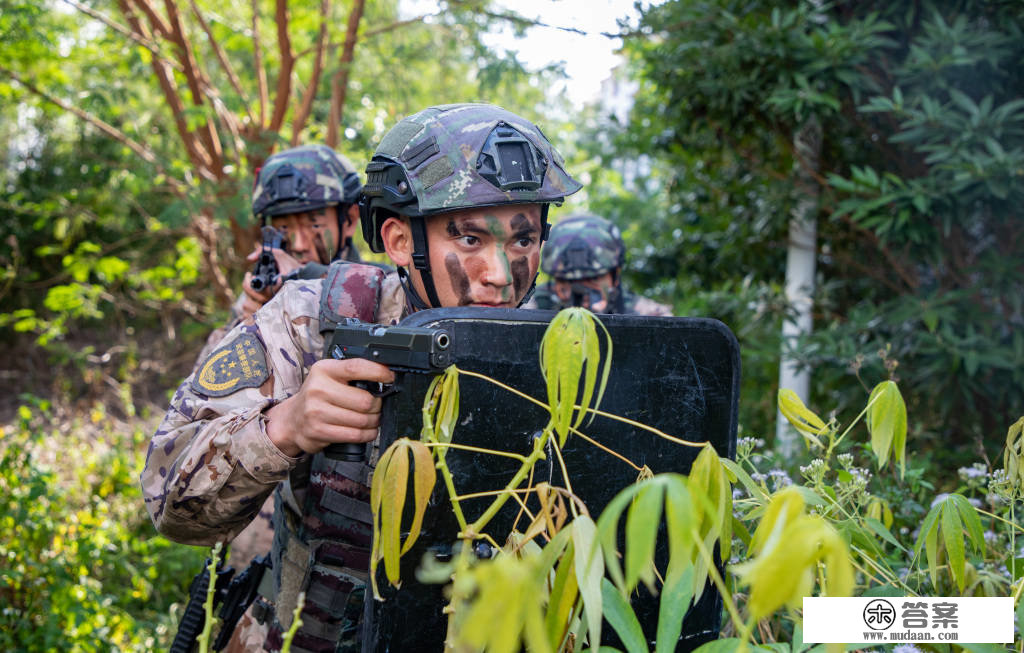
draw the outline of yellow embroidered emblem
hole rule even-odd
[[[192,386],[195,391],[204,395],[217,397],[226,395],[240,389],[260,386],[269,376],[265,353],[262,345],[252,333],[242,333],[229,343],[219,348],[206,360],[192,379]]]

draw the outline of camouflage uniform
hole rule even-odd
[[[252,317],[238,324],[175,393],[168,413],[153,437],[141,479],[147,508],[158,530],[174,540],[202,546],[231,540],[251,521],[272,491],[275,503],[272,566],[274,613],[266,629],[258,624],[251,607],[235,632],[231,650],[240,650],[266,633],[264,649],[279,649],[299,591],[307,592],[301,627],[292,645],[292,651],[357,651],[372,529],[368,502],[371,466],[331,460],[319,453],[295,458],[284,455],[267,436],[265,410],[297,393],[314,363],[321,358],[325,335],[343,317],[391,325],[412,309],[414,298],[397,273],[363,265],[334,262],[323,280],[291,281]],[[364,237],[374,251],[383,251],[379,230],[387,211],[408,216],[414,230],[423,228],[424,216],[472,207],[516,203],[541,204],[545,226],[548,205],[581,188],[564,170],[561,158],[535,126],[516,115],[488,105],[449,105],[430,108],[405,119],[386,135],[367,170],[366,200],[360,204]],[[428,243],[419,239],[412,259],[419,268]]]
[[[552,227],[550,238],[544,249],[541,267],[543,271],[555,279],[539,286],[525,308],[559,310],[565,307],[555,290],[555,281],[581,281],[612,273],[617,285],[612,297],[608,298],[609,306],[602,312],[654,316],[672,316],[671,307],[629,292],[622,283],[619,274],[625,262],[625,246],[618,228],[608,220],[595,215],[581,214],[565,218]]]
[[[258,173],[252,197],[253,214],[263,223],[276,216],[306,212],[330,206],[338,206],[338,234],[344,233],[342,223],[347,217],[347,206],[357,203],[362,187],[354,165],[346,158],[325,145],[307,145],[282,151],[270,156]],[[273,503],[269,498],[251,524],[231,542],[229,563],[239,569],[244,568],[255,557],[269,551],[272,541],[272,525]],[[240,293],[232,308],[232,317],[229,322],[211,333],[197,359],[196,366],[205,361],[227,334],[240,323],[245,299],[244,293]],[[299,270],[292,278],[307,279],[320,279],[326,274],[328,259],[318,263],[309,263]],[[349,237],[333,255],[333,260],[360,261],[359,252]]]

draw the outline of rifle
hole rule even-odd
[[[189,588],[189,599],[179,624],[178,631],[168,653],[191,653],[195,643],[205,624],[205,605],[210,579],[209,564],[209,557],[204,564],[202,569],[193,579]],[[214,606],[218,603],[225,593],[234,573],[234,568],[224,568],[222,559],[217,566],[215,583]]]
[[[264,555],[254,559],[247,568],[234,577],[224,593],[223,604],[218,615],[222,624],[219,634],[212,647],[213,651],[220,651],[226,648],[237,625],[238,621],[255,599],[258,593],[264,575],[270,566],[269,555]]]
[[[272,226],[263,226],[261,230],[262,242],[262,250],[253,270],[250,285],[254,290],[259,291],[273,287],[279,279],[279,268],[273,254],[272,249],[284,249],[284,235]]]
[[[446,329],[419,327],[388,326],[369,324],[354,318],[348,318],[336,327],[332,337],[326,344],[324,356],[336,359],[361,358],[384,364],[397,373],[441,374],[451,363],[451,336]],[[329,459],[360,462],[365,456],[365,444],[337,443],[324,448],[323,452]],[[385,397],[398,391],[399,384],[396,378],[396,384],[375,390],[366,381],[355,381],[351,384],[369,391],[377,396]]]

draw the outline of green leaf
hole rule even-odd
[[[1024,486],[1024,417],[1023,416],[1008,428],[1003,455],[1003,465],[1011,483],[1018,489]]]
[[[403,447],[396,441],[392,446],[394,451],[384,472],[382,481],[380,514],[381,524],[381,551],[383,556],[387,578],[394,585],[399,582],[399,570],[401,522],[408,482],[409,460]]]
[[[1016,581],[1020,579],[1024,574],[1024,556],[1020,557],[1012,558],[1008,567],[1012,575],[1013,580]]]
[[[976,510],[970,503],[967,498],[959,494],[953,494],[948,498],[956,507],[963,522],[975,551],[979,555],[984,555],[985,549],[984,529],[979,516]]]
[[[883,523],[876,519],[869,517],[865,518],[865,524],[877,535],[894,546],[902,551],[906,551],[906,550],[884,525]]]
[[[570,625],[570,620],[579,592],[579,588],[575,573],[574,550],[571,546],[560,559],[548,599],[547,612],[545,616],[545,628],[547,641],[556,649],[561,644]],[[562,532],[568,532],[565,528]]]
[[[103,281],[109,283],[122,279],[125,273],[130,267],[126,261],[116,257],[102,257],[96,264],[96,271],[99,278]]]
[[[869,398],[869,406],[867,414],[867,423],[871,438],[871,447],[878,461],[878,469],[884,468],[891,451],[894,461],[900,464],[901,478],[904,472],[905,464],[904,460],[907,426],[906,407],[898,388],[893,381],[884,381],[874,388]]]
[[[680,573],[670,573],[666,575],[659,602],[659,611],[656,640],[656,653],[674,653],[681,632],[684,618],[693,597],[693,578],[694,568],[690,566]]]
[[[401,550],[401,554],[405,554],[414,544],[420,533],[422,523],[436,480],[436,471],[431,451],[422,442],[408,441],[407,446],[413,455],[414,465],[414,509],[413,520],[409,528],[409,532]]]
[[[460,398],[459,373],[457,366],[450,365],[442,375],[434,377],[426,394],[421,412],[423,421],[420,437],[425,442],[451,443],[458,417]],[[447,452],[445,447],[437,447],[438,460],[444,460]]]
[[[862,594],[862,596],[875,597],[902,597],[906,594],[905,590],[890,584],[877,586],[868,588]]]
[[[621,515],[630,504],[642,485],[634,484],[622,490],[607,504],[599,517],[597,524],[597,534],[599,538],[607,572],[613,582],[625,595],[627,591],[617,548],[618,534],[618,526]]]
[[[919,556],[922,548],[926,549],[928,569],[933,586],[937,586],[937,571],[938,567],[937,554],[937,535],[939,519],[941,512],[941,504],[936,504],[926,515],[919,532],[915,547],[915,556]]]
[[[738,638],[725,638],[723,639],[718,639],[707,642],[696,649],[693,653],[733,653],[739,649],[743,641]]]
[[[654,593],[654,557],[658,526],[661,520],[663,497],[663,488],[658,484],[643,482],[642,487],[629,509],[626,524],[625,581],[627,592],[631,593],[640,579]]]
[[[823,446],[818,437],[827,431],[827,426],[823,420],[807,408],[796,392],[787,388],[778,390],[778,407],[783,416],[803,435],[819,447]]]
[[[560,444],[564,445],[569,433],[569,429],[578,427],[584,421],[587,407],[599,405],[607,384],[612,352],[611,338],[603,324],[586,309],[574,307],[559,311],[546,330],[540,346],[540,361],[542,374],[546,382],[549,407]],[[603,361],[600,355],[600,343],[597,333],[598,326],[602,329],[607,354]]]
[[[604,560],[597,534],[597,527],[587,515],[581,515],[572,521],[572,540],[575,553],[575,568],[577,581],[584,604],[591,646],[597,647],[600,645],[603,608],[601,584],[604,576]]]
[[[950,500],[943,501],[941,513],[941,527],[949,566],[954,579],[958,587],[962,593],[965,583],[965,558],[962,523],[960,516],[955,506]]]
[[[764,499],[768,496],[764,489],[751,478],[742,467],[739,463],[729,459],[722,459],[722,463],[728,471],[732,473],[743,486],[751,497]]]
[[[603,578],[601,582],[601,592],[605,610],[604,615],[606,619],[618,635],[629,653],[648,653],[649,650],[639,622],[630,605],[622,596],[611,582]]]
[[[1018,633],[1024,633],[1024,601],[1020,601],[1015,611],[1015,623],[1016,629]]]

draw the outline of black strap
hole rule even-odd
[[[414,267],[420,272],[427,298],[432,307],[440,307],[441,303],[437,295],[435,286],[432,277],[429,259],[429,249],[427,241],[425,218],[414,218],[410,220],[414,247],[412,256]]]
[[[419,296],[413,287],[407,270],[402,267],[398,267],[397,272],[406,297],[406,312],[409,313],[430,308]]]

